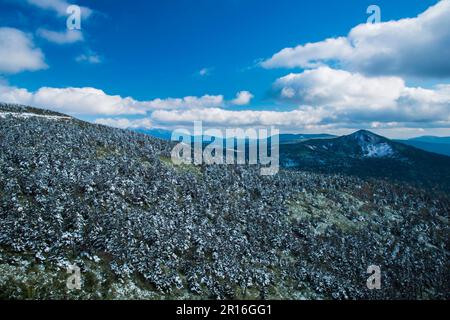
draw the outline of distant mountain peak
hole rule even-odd
[[[360,130],[350,135],[343,137],[346,143],[353,141],[360,147],[361,151],[363,157],[372,158],[378,158],[391,157],[395,155],[395,151],[391,144],[389,139],[378,135],[370,131],[366,130]]]
[[[352,134],[363,134],[372,135],[376,135],[376,134],[368,130],[364,129],[361,129],[357,131]]]
[[[363,130],[359,130],[349,135],[348,136],[348,137],[352,137],[358,140],[373,141],[378,141],[382,140],[384,141],[388,139],[386,138],[385,138],[370,131],[362,129]]]
[[[385,138],[367,130],[359,130],[349,135],[337,139],[341,145],[342,149],[350,148],[346,151],[351,155],[355,157],[372,158],[378,158],[391,157],[395,155],[395,152],[390,143],[389,139]]]

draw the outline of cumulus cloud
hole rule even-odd
[[[34,71],[47,68],[48,67],[45,62],[44,55],[40,49],[35,47],[31,36],[17,29],[12,28],[2,27],[0,30],[0,73],[16,73],[24,71]]]
[[[0,101],[4,102],[17,103],[34,106],[57,111],[73,115],[96,115],[100,114],[107,115],[134,114],[145,114],[145,110],[143,104],[129,97],[123,97],[116,95],[108,95],[103,91],[98,89],[86,87],[87,88],[53,88],[45,87],[41,88],[35,92],[29,92],[28,90],[7,86],[0,86]]]
[[[66,16],[67,14],[67,9],[71,4],[66,1],[62,0],[26,0],[28,3],[37,7],[44,10],[49,10],[55,12],[60,16]],[[82,17],[86,18],[90,17],[93,11],[89,8],[85,7],[81,7]]]
[[[307,70],[302,73],[296,74],[292,73],[276,80],[274,87],[281,98],[292,102],[296,102],[308,105],[319,106],[332,105],[336,108],[348,108],[352,107],[377,108],[392,107],[405,87],[405,83],[401,78],[395,77],[369,77],[356,73],[351,73],[347,71],[332,69],[328,67],[322,67],[312,70]]]
[[[138,101],[131,97],[122,97],[118,95],[110,95],[101,90],[93,88],[55,88],[43,87],[34,92],[24,89],[0,84],[0,101],[24,104],[45,108],[73,115],[87,115],[124,116],[111,118],[100,118],[95,122],[121,128],[150,128],[155,124],[159,127],[173,127],[179,125],[191,125],[193,121],[202,121],[208,126],[228,127],[233,126],[277,126],[284,129],[303,130],[335,130],[345,128],[389,128],[450,128],[450,84],[440,84],[431,88],[409,87],[401,78],[390,76],[369,77],[359,73],[332,69],[328,67],[321,67],[311,70],[307,70],[297,74],[293,73],[274,81],[273,88],[276,97],[298,107],[286,111],[252,110],[229,110],[225,108],[227,104],[222,95],[205,95],[200,97],[190,96],[182,98],[155,99],[148,101]],[[242,105],[250,101],[251,93],[242,90],[236,97]],[[141,115],[140,119],[124,117],[128,115]]]
[[[95,123],[113,127],[124,129],[138,129],[136,128],[145,129],[149,129],[153,127],[151,120],[148,118],[135,119],[121,118],[99,118],[94,121]]]
[[[43,106],[51,106],[59,111],[66,113],[73,114],[145,114],[141,103],[130,97],[122,97],[118,95],[109,95],[101,90],[93,88],[66,88],[62,89],[56,88],[47,88],[45,87],[40,89],[34,94],[33,99],[34,105]]]
[[[248,105],[251,101],[251,100],[254,96],[251,92],[247,91],[241,91],[236,94],[236,98],[230,102],[232,103],[232,104],[241,106],[246,105]]]
[[[332,62],[347,70],[361,72],[368,75],[397,75],[423,77],[450,77],[450,11],[450,0],[442,0],[416,17],[374,24],[362,24],[353,28],[346,37],[333,38],[318,42],[301,45],[294,48],[285,48],[260,64],[265,68],[276,68],[280,67],[291,68],[297,67],[304,68],[310,68]]]
[[[84,39],[82,32],[78,30],[53,31],[52,30],[42,29],[38,29],[37,34],[48,41],[51,42],[58,44],[69,44],[77,42],[83,41]]]
[[[3,102],[18,104],[29,104],[32,100],[33,94],[27,90],[25,89],[18,88],[0,84],[0,101]]]
[[[373,128],[377,129],[386,128],[441,128],[450,127],[450,85],[438,85],[429,89],[417,87],[408,87],[402,79],[397,77],[367,77],[361,74],[340,70],[335,70],[328,67],[321,67],[314,70],[308,70],[298,74],[291,74],[277,80],[274,84],[274,89],[280,98],[298,106],[295,110],[284,111],[227,110],[223,108],[205,108],[162,110],[156,110],[151,115],[152,122],[161,125],[169,126],[180,125],[190,125],[194,121],[202,121],[208,126],[268,126],[272,125],[291,130],[312,130],[317,129],[328,130],[346,128]]]
[[[221,95],[206,95],[199,97],[193,96],[189,96],[182,98],[177,98],[155,99],[144,103],[148,110],[168,109],[178,109],[182,108],[186,109],[197,108],[208,108],[219,107],[224,104],[224,97]]]
[[[365,122],[390,123],[418,123],[422,125],[426,122],[437,124],[450,121],[450,85],[438,85],[431,89],[407,87],[404,81],[398,77],[367,77],[361,74],[340,70],[335,70],[328,67],[322,67],[312,70],[308,70],[298,74],[290,74],[277,80],[274,85],[278,98],[302,105],[309,105],[322,110],[323,121],[333,123],[346,122],[358,125]]]
[[[323,65],[323,61],[338,60],[344,59],[353,53],[353,48],[346,37],[340,37],[335,39],[331,38],[321,42],[312,43],[308,43],[304,45],[300,45],[294,48],[286,48],[277,53],[270,59],[264,61],[260,64],[266,68],[275,68],[279,67],[292,68],[298,67],[307,68],[311,68]]]
[[[151,117],[153,121],[161,124],[172,125],[178,124],[181,125],[190,125],[195,121],[203,121],[206,125],[229,126],[268,126],[272,125],[281,126],[296,126],[304,128],[310,125],[319,124],[321,120],[320,111],[312,108],[307,108],[304,110],[296,110],[287,112],[267,111],[254,111],[250,110],[236,111],[227,110],[219,108],[210,108],[208,109],[174,110],[158,110],[153,112]]]
[[[24,89],[0,84],[0,101],[30,105],[58,111],[72,115],[95,115],[116,116],[141,115],[140,119],[124,117],[120,118],[99,118],[97,123],[123,128],[150,128],[155,124],[159,127],[173,127],[179,125],[191,125],[193,121],[202,121],[208,126],[228,127],[233,126],[277,126],[284,129],[303,130],[333,130],[343,128],[441,128],[450,127],[450,84],[441,84],[429,89],[417,87],[407,87],[402,79],[394,77],[367,77],[360,74],[323,67],[298,74],[291,74],[277,80],[274,84],[274,89],[280,98],[299,106],[295,109],[287,111],[251,110],[224,110],[223,96],[212,96],[158,99],[147,101],[138,101],[132,98],[106,94],[103,90],[92,88],[54,88],[44,87],[34,92]]]
[[[99,89],[87,87],[81,88],[59,88],[43,87],[34,92],[6,85],[0,85],[0,101],[5,102],[25,104],[57,111],[73,115],[123,115],[144,114],[156,110],[162,110],[206,108],[212,108],[222,106],[224,102],[223,96],[204,95],[200,97],[190,96],[182,98],[178,98],[156,99],[148,101],[140,101],[136,100],[131,97],[122,97],[118,95],[110,95]]]

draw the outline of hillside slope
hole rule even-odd
[[[284,171],[273,177],[260,176],[258,168],[241,166],[174,167],[168,157],[172,145],[142,134],[91,124],[61,115],[22,107],[0,104],[0,264],[0,298],[81,298],[90,299],[233,298],[324,299],[449,298],[448,233],[449,200],[426,192],[381,181],[364,181],[353,177]],[[81,268],[82,289],[70,291],[66,287],[66,266],[73,263]],[[381,265],[383,290],[367,290],[367,266]]]

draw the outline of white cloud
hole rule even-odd
[[[36,48],[30,35],[28,35],[18,29],[2,27],[0,30],[0,73],[17,73],[23,71],[34,71],[47,68],[48,67],[45,62],[44,55],[40,49]]]
[[[29,92],[28,90],[7,86],[0,86],[0,101],[4,102],[17,103],[34,106],[57,111],[73,115],[96,115],[100,114],[107,115],[134,114],[146,114],[143,104],[129,97],[124,98],[117,95],[107,95],[104,91],[93,88],[53,88],[45,87],[41,88],[35,92]]]
[[[142,104],[130,97],[122,97],[118,95],[107,95],[104,91],[93,88],[66,88],[62,89],[54,88],[44,88],[38,90],[34,95],[33,99],[34,105],[43,106],[51,106],[61,112],[72,114],[106,114],[110,115],[127,114],[145,114],[145,110],[142,108]]]
[[[323,122],[334,123],[353,123],[357,126],[362,123],[368,122],[387,123],[419,123],[423,126],[425,122],[430,122],[430,126],[450,121],[450,85],[439,85],[431,89],[407,87],[402,79],[397,77],[369,77],[356,73],[340,70],[336,70],[326,67],[322,67],[312,70],[307,70],[299,74],[290,74],[277,80],[274,84],[274,88],[281,99],[293,102],[302,105],[308,105],[323,110]]]
[[[0,102],[4,102],[18,104],[28,104],[32,101],[33,95],[32,93],[25,89],[15,88],[17,87],[11,87],[6,85],[0,84]]]
[[[271,125],[290,130],[327,130],[347,128],[374,128],[378,129],[387,128],[450,128],[450,85],[438,85],[431,89],[407,87],[402,79],[397,77],[367,77],[361,74],[331,69],[327,67],[321,67],[314,70],[308,70],[300,74],[291,74],[275,81],[274,87],[280,98],[299,105],[297,109],[289,111],[226,110],[222,108],[198,108],[192,109],[158,110],[154,111],[151,116],[153,123],[168,126],[192,124],[193,121],[202,121],[208,126],[267,126]]]
[[[153,127],[151,120],[148,118],[135,119],[121,118],[99,118],[94,121],[95,123],[113,127],[124,129],[130,129],[128,128],[135,129],[139,128],[144,129],[149,129]]]
[[[189,96],[182,98],[176,98],[156,99],[149,101],[145,102],[145,105],[148,110],[169,109],[175,109],[208,108],[219,107],[224,104],[224,97],[221,95],[205,95],[201,97]]]
[[[76,57],[75,60],[80,63],[98,64],[102,63],[103,61],[102,57],[97,54],[93,52],[89,52],[85,54],[82,54]]]
[[[104,91],[94,88],[87,87],[81,88],[56,88],[44,87],[34,92],[23,89],[0,84],[0,101],[4,102],[17,103],[34,106],[57,111],[73,115],[122,115],[145,114],[154,110],[169,109],[167,110],[178,109],[211,108],[221,106],[224,102],[223,96],[219,96],[205,95],[201,97],[190,96],[182,98],[178,98],[156,99],[148,101],[139,101],[129,97],[122,97],[118,95],[108,95]]]
[[[342,108],[361,107],[374,109],[388,107],[392,107],[400,96],[405,84],[401,78],[395,77],[377,77],[369,78],[357,73],[356,74],[341,70],[337,70],[326,67],[322,67],[312,70],[307,70],[302,73],[296,74],[292,73],[277,80],[273,87],[278,91],[281,98],[307,105],[320,106],[332,105],[336,108]]]
[[[30,105],[58,111],[72,115],[87,115],[124,116],[120,118],[100,118],[96,122],[122,128],[148,128],[155,124],[159,127],[173,127],[179,125],[191,125],[193,121],[204,121],[207,126],[231,127],[229,126],[277,126],[285,130],[341,130],[345,128],[368,128],[392,130],[396,128],[450,128],[450,84],[441,84],[432,88],[408,87],[402,79],[397,77],[368,77],[358,73],[332,69],[328,67],[320,67],[313,70],[307,70],[298,74],[290,74],[277,80],[274,84],[274,89],[279,98],[298,106],[295,110],[281,111],[225,110],[226,103],[222,95],[205,95],[200,97],[190,96],[182,98],[155,99],[148,101],[138,101],[133,98],[107,94],[101,90],[93,88],[54,88],[44,87],[34,92],[0,83],[0,101]],[[125,115],[142,115],[141,119],[131,119]],[[244,103],[242,96],[249,97],[250,93],[244,94],[240,92],[237,96]]]
[[[314,43],[310,43],[292,48],[285,48],[261,64],[264,68],[273,68],[282,67],[291,68],[295,67],[310,68],[326,63],[333,62],[346,69],[372,75],[400,75],[422,77],[450,77],[450,16],[450,0],[442,0],[416,17],[374,24],[361,24],[352,29],[346,37],[334,38]]]
[[[204,121],[206,125],[225,127],[234,126],[277,126],[284,129],[305,130],[333,130],[343,128],[374,128],[378,129],[413,128],[450,128],[450,85],[439,85],[431,89],[407,87],[401,79],[392,77],[367,78],[361,75],[322,67],[316,70],[307,71],[298,75],[293,74],[279,79],[274,85],[279,95],[287,88],[292,91],[292,97],[284,98],[300,106],[295,110],[285,111],[226,110],[221,107],[224,99],[220,96],[189,97],[177,99],[157,99],[150,101],[138,101],[132,98],[106,94],[103,90],[92,88],[41,88],[34,92],[6,85],[0,85],[0,101],[30,105],[57,111],[72,115],[103,115],[107,116],[134,115],[149,116],[135,120],[127,118],[98,119],[99,123],[124,128],[151,127],[154,122],[158,126],[172,127],[178,125],[191,125],[193,121]],[[378,91],[386,94],[377,95]]]
[[[321,42],[312,43],[308,43],[304,45],[300,45],[294,48],[286,48],[277,53],[270,59],[264,61],[260,64],[266,68],[275,68],[279,67],[292,68],[298,67],[307,68],[312,68],[323,64],[323,61],[336,60],[344,59],[352,54],[353,49],[347,38],[343,37],[327,39]]]
[[[251,100],[254,96],[251,92],[247,91],[241,91],[236,94],[236,98],[230,102],[232,103],[232,104],[241,106],[249,104]]]
[[[268,125],[305,127],[320,123],[320,112],[311,108],[303,110],[296,110],[287,112],[267,111],[254,111],[250,110],[238,111],[232,111],[219,108],[209,108],[207,109],[175,110],[158,110],[153,112],[151,117],[154,122],[169,125],[190,125],[195,121],[203,121],[206,125],[229,126],[270,126]]]
[[[232,111],[219,108],[205,109],[177,110],[160,110],[154,111],[151,115],[152,123],[156,123],[158,127],[166,127],[191,126],[194,121],[202,121],[206,127],[249,127],[247,126],[260,127],[275,126],[285,131],[290,131],[297,132],[305,130],[318,132],[323,131],[334,131],[346,128],[354,130],[364,128],[384,129],[407,128],[450,128],[450,118],[440,118],[443,120],[429,121],[436,115],[430,114],[424,122],[418,117],[410,114],[405,117],[405,121],[397,122],[393,121],[387,122],[383,119],[377,122],[379,118],[377,114],[360,116],[358,121],[350,117],[341,111],[328,108],[320,107],[303,106],[293,111],[256,111],[250,110],[236,111]]]
[[[26,0],[28,3],[33,5],[41,9],[48,10],[56,12],[59,16],[66,16],[67,14],[67,8],[72,4],[62,0]],[[81,7],[82,17],[82,18],[86,18],[90,17],[93,11],[90,9],[86,7]]]
[[[77,42],[83,41],[84,39],[82,32],[78,30],[53,31],[52,30],[42,29],[38,29],[37,34],[48,41],[58,44],[69,44]]]

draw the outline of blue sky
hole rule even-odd
[[[171,127],[188,124],[189,119],[199,119],[217,126],[244,126],[277,125],[284,131],[345,133],[363,127],[391,136],[430,134],[450,135],[447,100],[450,89],[436,89],[436,85],[449,85],[448,65],[412,64],[389,68],[378,73],[378,66],[368,68],[365,61],[356,63],[337,53],[319,63],[290,63],[283,56],[271,63],[270,59],[283,49],[347,36],[352,28],[365,23],[368,17],[366,10],[369,5],[376,4],[381,8],[381,23],[416,17],[438,2],[425,0],[369,1],[360,0],[338,1],[316,1],[282,0],[275,1],[231,0],[116,1],[112,0],[72,1],[86,9],[81,16],[82,29],[79,34],[65,37],[67,15],[60,9],[69,4],[62,0],[0,0],[0,25],[5,39],[11,39],[10,32],[24,41],[23,35],[29,40],[20,49],[41,53],[40,61],[11,70],[2,66],[0,48],[0,99],[12,102],[29,102],[35,105],[69,113],[86,120],[123,127]],[[348,87],[358,81],[357,74],[369,84],[386,83],[386,77],[404,81],[403,87],[398,83],[401,94],[392,93],[395,106],[389,101],[371,103],[374,111],[369,115],[360,113],[366,103],[359,95],[310,99],[312,92],[321,92],[319,77],[325,76],[333,82],[334,77]],[[96,92],[84,92],[85,87],[102,91],[99,111],[75,105],[95,101]],[[322,60],[323,49],[311,53],[302,50],[292,59]],[[428,106],[421,117],[413,117],[418,107],[403,113],[393,110],[402,107],[410,108],[420,102]],[[448,53],[450,42],[445,32],[434,40]],[[423,100],[423,95],[438,96],[439,106]],[[412,88],[434,91],[424,94],[412,93]],[[380,86],[380,91],[365,98],[372,99],[377,93],[381,98],[386,92]],[[300,75],[294,82],[285,78],[290,73]],[[393,45],[398,57],[405,53]],[[417,57],[427,53],[419,46]],[[76,88],[63,97],[66,88]],[[200,100],[206,95],[217,98]],[[426,21],[431,28],[436,28],[434,23]],[[57,93],[42,88],[58,89]],[[292,89],[299,92],[286,95]],[[241,91],[241,99],[234,100]],[[253,121],[242,121],[249,118],[254,117]],[[184,97],[198,98],[192,101]],[[299,121],[283,121],[292,118]],[[441,12],[449,8],[442,6]]]

